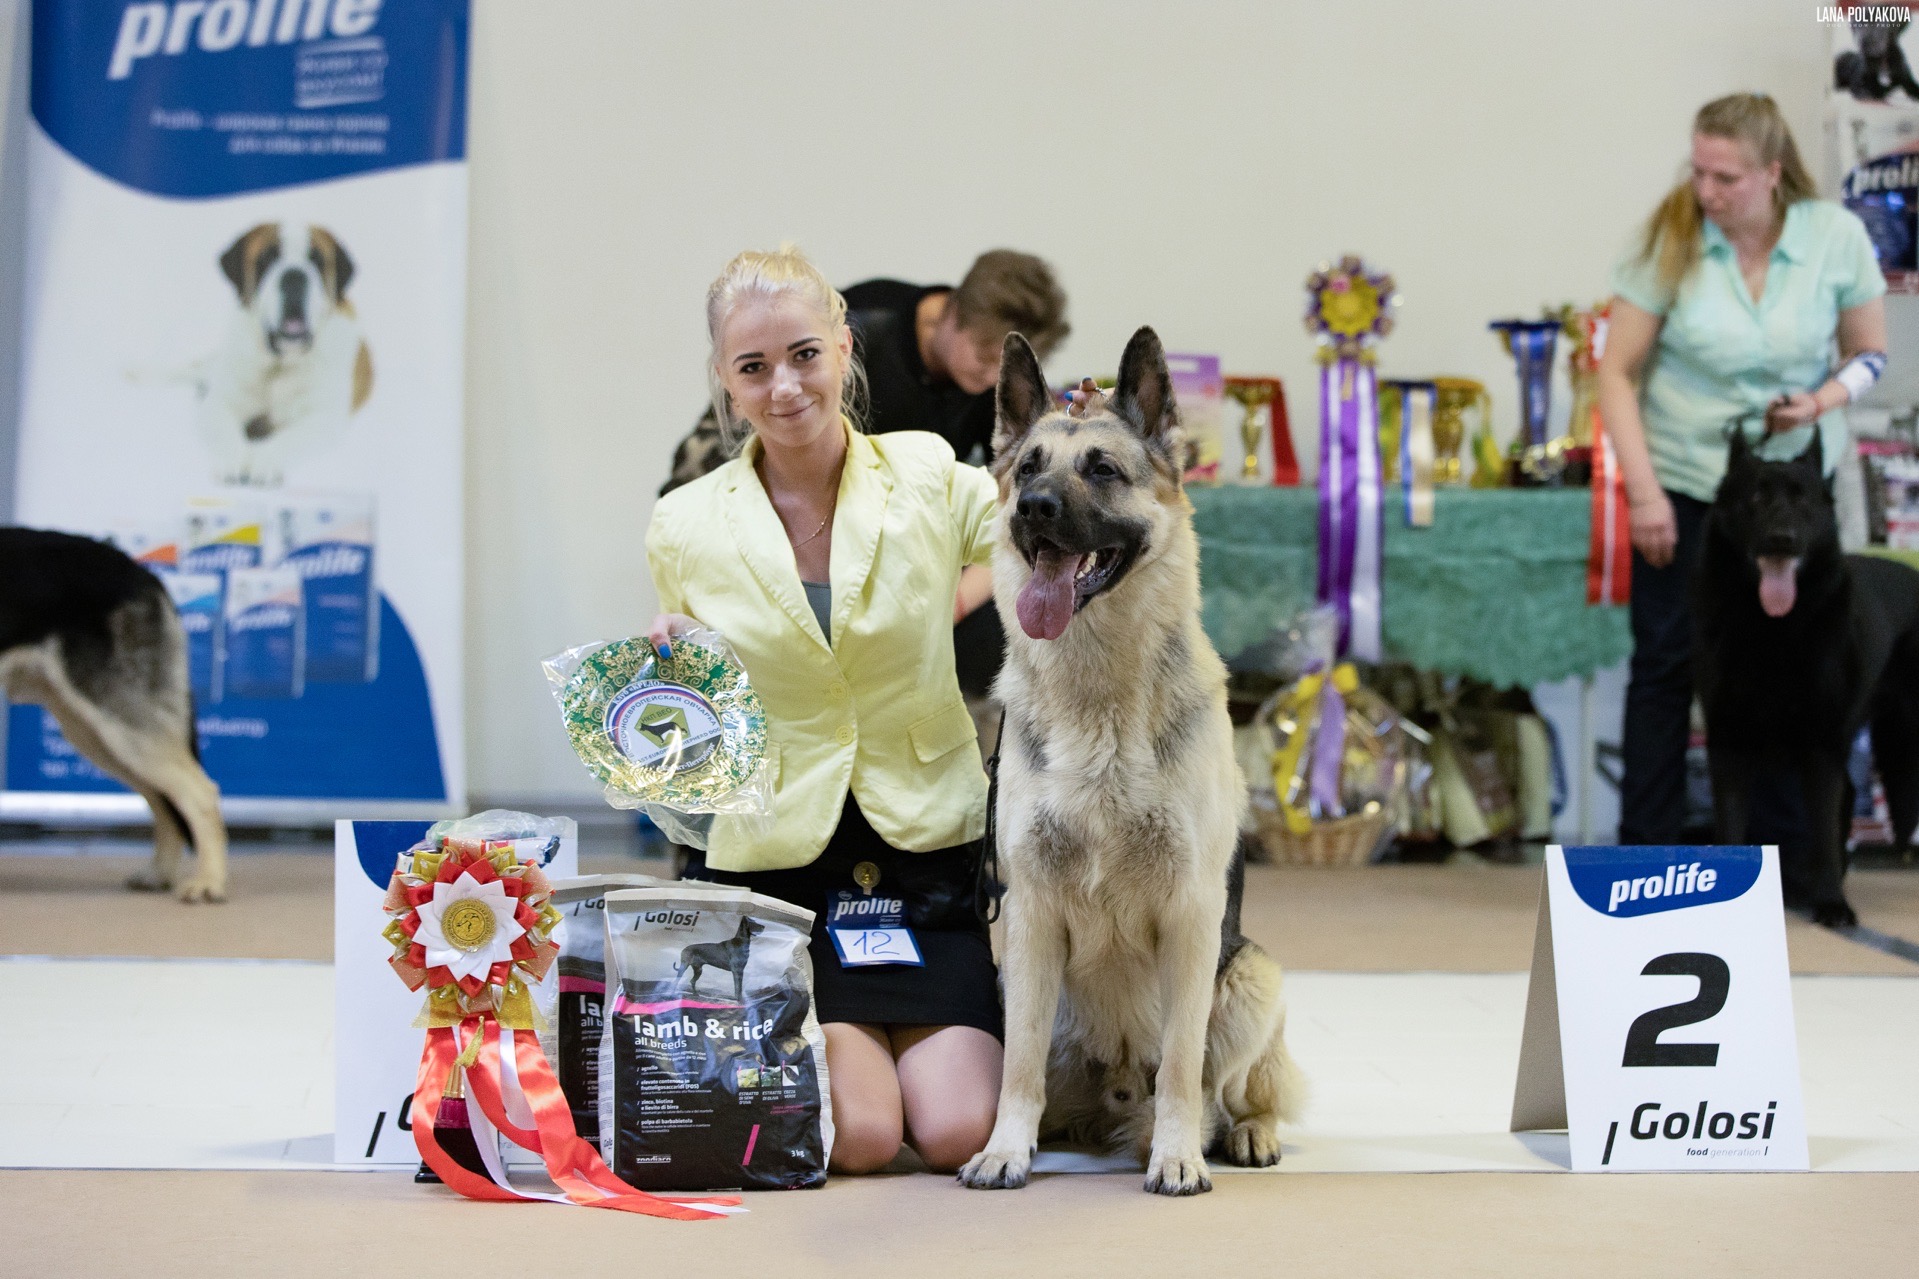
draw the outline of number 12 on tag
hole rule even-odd
[[[911,930],[903,926],[859,929],[830,928],[829,931],[843,967],[887,964],[894,965],[923,966],[923,961]]]
[[[1776,848],[1745,847],[1552,848],[1547,859],[1512,1120],[1514,1132],[1566,1127],[1574,1170],[1804,1170],[1808,1165]]]

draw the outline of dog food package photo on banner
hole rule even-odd
[[[605,895],[610,891],[662,886],[666,881],[642,874],[613,874],[554,879],[551,899],[562,918],[555,937],[559,945],[557,1010],[540,1037],[542,1047],[554,1067],[575,1122],[577,1136],[599,1145],[599,1056],[602,1038],[605,988]]]
[[[607,1005],[599,1060],[602,1149],[608,1164],[626,1183],[650,1191],[805,1188],[824,1184],[833,1135],[825,1041],[812,1004],[812,971],[808,948],[813,912],[735,887],[677,884],[659,888],[608,892],[605,899]]]
[[[640,810],[676,842],[704,849],[715,817],[761,825],[771,819],[772,793],[765,712],[743,664],[722,634],[704,627],[674,635],[668,654],[660,654],[644,636],[582,645],[545,659],[543,667],[576,755],[602,784],[605,801],[615,808]]]

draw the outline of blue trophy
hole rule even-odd
[[[1500,333],[1508,350],[1516,362],[1521,409],[1520,430],[1511,450],[1518,463],[1515,482],[1522,484],[1557,484],[1563,467],[1564,441],[1548,441],[1548,428],[1551,376],[1560,324],[1557,320],[1511,320],[1493,321],[1488,327]]]

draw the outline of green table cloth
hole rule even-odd
[[[1408,528],[1400,504],[1389,495],[1384,541],[1383,640],[1385,658],[1444,673],[1470,676],[1501,686],[1524,686],[1593,672],[1623,660],[1632,650],[1627,608],[1587,606],[1586,583],[1591,498],[1588,490],[1440,488],[1433,527]],[[1310,487],[1188,487],[1201,549],[1202,623],[1219,652],[1230,657],[1316,600],[1317,489]]]

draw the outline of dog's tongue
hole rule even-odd
[[[1073,615],[1075,600],[1075,581],[1083,556],[1069,555],[1055,549],[1045,549],[1038,552],[1031,577],[1018,596],[1016,611],[1022,628],[1030,638],[1053,640],[1063,634]]]
[[[1759,591],[1761,605],[1767,616],[1781,618],[1790,613],[1796,600],[1796,572],[1799,561],[1797,557],[1764,556],[1757,559],[1761,576]]]

